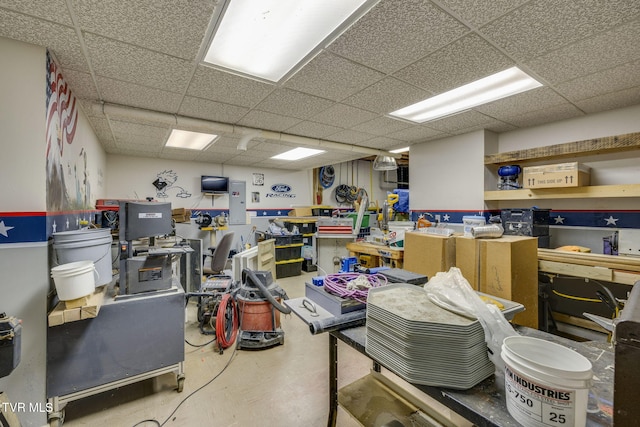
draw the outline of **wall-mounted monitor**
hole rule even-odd
[[[220,176],[201,176],[201,190],[203,193],[216,194],[224,194],[229,192],[229,178]]]

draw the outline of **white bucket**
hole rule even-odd
[[[97,273],[95,267],[94,262],[89,260],[85,260],[65,264],[51,268],[51,275],[54,280],[58,298],[62,301],[74,300],[92,294],[95,289],[95,282],[94,273]]]
[[[99,277],[94,286],[98,286],[109,284],[112,280],[112,262],[111,245],[112,243],[111,230],[107,229],[87,229],[54,233],[53,236],[54,242],[53,246],[56,252],[58,263],[62,264],[86,260],[92,260],[98,273]]]
[[[509,336],[503,340],[501,356],[505,363],[505,392],[507,408],[512,417],[526,427],[547,427],[551,425],[585,426],[586,420],[589,391],[593,375],[591,362],[583,356],[573,350],[558,344],[537,338],[521,336]]]

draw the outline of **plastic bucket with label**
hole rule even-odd
[[[505,392],[507,407],[510,414],[525,427],[547,427],[551,425],[585,426],[589,392],[593,375],[591,361],[573,350],[559,344],[533,337],[519,336],[508,336],[503,342],[501,356],[505,364]]]

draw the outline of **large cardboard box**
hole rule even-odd
[[[538,329],[538,279],[537,238],[525,236],[505,236],[495,239],[475,239],[458,235],[455,246],[457,266],[473,288],[485,293],[523,304],[526,311],[517,314],[514,318],[514,323]]]
[[[456,253],[455,249],[456,241],[454,236],[448,237],[436,235],[431,235],[419,232],[406,232],[404,238],[404,255],[403,268],[412,272],[425,275],[429,278],[440,272],[445,272],[455,265],[456,259]]]
[[[312,211],[311,207],[300,207],[296,208],[293,208],[293,209],[289,211],[288,216],[293,217],[311,217],[312,215]]]
[[[576,187],[589,185],[590,179],[590,168],[575,162],[538,166],[523,167],[523,187],[531,189],[543,188]]]

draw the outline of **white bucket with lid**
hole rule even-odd
[[[65,264],[51,268],[51,276],[54,280],[55,285],[58,297],[61,301],[67,301],[77,299],[92,294],[95,289],[95,279],[94,274],[98,274],[95,268],[94,262],[89,260],[85,260]]]
[[[561,345],[534,337],[518,336],[509,336],[504,339],[502,347],[501,356],[505,364],[505,394],[508,412],[525,427],[545,427],[557,425],[570,426],[585,426],[589,393],[593,375],[591,361],[573,350]]]
[[[98,273],[99,277],[94,286],[98,286],[109,284],[112,280],[112,258],[111,247],[112,243],[111,230],[107,228],[105,229],[85,229],[53,233],[53,246],[55,250],[57,259],[59,264],[63,264],[86,260],[92,260]]]

